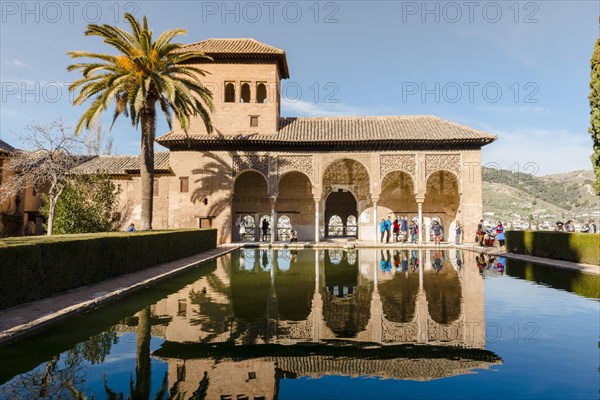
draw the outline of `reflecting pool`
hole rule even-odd
[[[245,249],[234,252],[95,311],[82,315],[29,339],[0,348],[0,399],[71,398],[209,399],[436,398],[597,398],[600,389],[598,363],[600,312],[598,298],[600,294],[599,277],[456,250],[339,249],[312,251]]]

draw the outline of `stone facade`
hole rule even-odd
[[[429,241],[431,221],[436,218],[443,225],[446,241],[453,241],[456,221],[463,223],[466,241],[471,241],[482,212],[482,195],[480,147],[496,139],[493,135],[431,116],[306,118],[280,118],[280,80],[289,77],[285,52],[250,39],[212,39],[190,45],[189,49],[203,51],[215,60],[196,64],[209,73],[202,79],[214,95],[213,133],[208,134],[200,118],[192,119],[190,132],[186,134],[176,125],[173,131],[156,140],[168,149],[168,170],[157,175],[158,192],[155,196],[153,228],[217,227],[219,243],[259,239],[261,220],[267,218],[276,235],[269,234],[270,240],[285,239],[290,227],[298,231],[299,240],[319,241],[332,236],[347,236],[365,240],[376,240],[380,218],[404,216],[419,222],[420,240]],[[121,204],[128,204],[131,222],[139,222],[139,175],[130,174],[114,178],[128,189],[122,192]],[[245,218],[245,228],[240,231],[240,222]]]

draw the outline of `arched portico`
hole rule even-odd
[[[356,237],[361,238],[360,223],[356,230],[356,234],[350,230],[350,235],[347,228],[348,224],[348,218],[353,217],[351,221],[358,221],[360,215],[365,209],[371,205],[371,199],[370,195],[371,183],[370,175],[367,167],[362,163],[353,159],[347,158],[340,158],[328,164],[323,174],[322,183],[322,192],[324,195],[324,213],[323,226],[319,227],[325,236],[330,236],[327,225],[332,216],[336,215],[340,217],[344,225],[344,236]]]
[[[242,240],[251,241],[253,236],[255,241],[260,240],[260,222],[262,217],[271,213],[269,205],[268,187],[266,177],[262,174],[253,170],[246,170],[238,175],[235,179],[232,202],[232,223],[234,228],[232,231],[233,240],[238,241]],[[253,227],[245,226],[241,230],[240,223],[246,216],[251,216],[255,222]]]
[[[456,175],[452,172],[445,170],[441,170],[433,173],[429,176],[426,182],[426,190],[423,205],[423,215],[430,223],[424,225],[422,231],[425,235],[431,228],[431,223],[435,217],[441,221],[445,241],[454,239],[454,233],[450,231],[450,226],[457,216],[460,203],[459,181]]]
[[[276,220],[279,221],[279,216],[284,215],[290,218],[291,228],[297,231],[299,240],[310,240],[314,239],[314,222],[315,204],[313,198],[313,189],[312,184],[308,176],[302,172],[294,171],[290,171],[279,178],[275,206]],[[276,239],[279,240],[285,239],[277,237]]]

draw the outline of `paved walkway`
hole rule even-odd
[[[85,312],[106,303],[114,301],[118,298],[184,271],[201,263],[209,261],[238,248],[240,246],[227,246],[207,251],[199,254],[106,280],[101,282],[67,291],[58,295],[7,309],[0,310],[0,344],[8,343],[63,320],[76,314]]]

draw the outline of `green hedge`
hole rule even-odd
[[[92,234],[63,235],[10,238],[0,240],[0,309],[32,301],[74,288],[196,254],[216,247],[216,229],[194,229],[188,230],[122,232]]]
[[[506,234],[506,247],[509,252],[582,263],[600,265],[600,234],[558,232],[550,231],[508,231]]]

